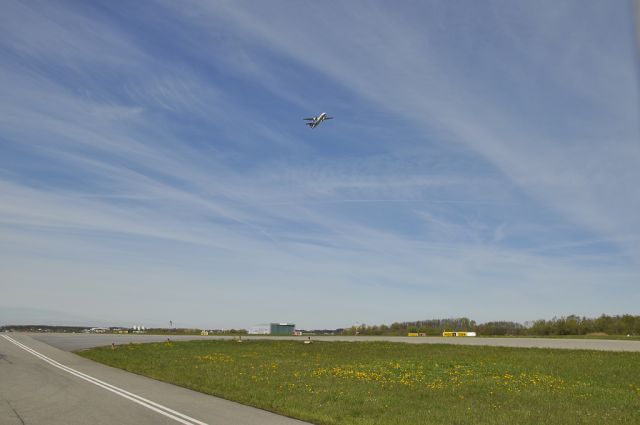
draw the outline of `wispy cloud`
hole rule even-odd
[[[304,326],[331,326],[470,313],[477,319],[527,319],[570,312],[593,314],[634,310],[638,300],[632,293],[622,299],[606,290],[612,286],[629,291],[639,275],[640,227],[636,213],[640,198],[632,183],[640,180],[636,100],[625,87],[633,78],[632,62],[610,43],[624,41],[624,35],[590,36],[572,15],[577,9],[587,21],[599,18],[598,4],[530,10],[521,5],[499,10],[489,5],[470,12],[447,4],[421,5],[416,13],[376,2],[366,9],[345,4],[319,11],[231,2],[178,8],[170,3],[158,3],[145,23],[113,6],[27,4],[7,3],[0,27],[0,246],[3,289],[19,306],[70,310],[85,316],[109,317],[116,303],[126,320],[162,322],[169,311],[196,325],[244,326],[267,320],[293,320]],[[299,119],[317,110],[335,110],[336,120],[310,132]],[[141,314],[139,300],[155,294]],[[602,16],[619,23],[619,10]],[[164,22],[160,33],[150,22]]]
[[[471,70],[458,67],[460,59],[456,51],[474,48],[472,41],[465,38],[470,32],[496,23],[481,24],[481,20],[465,21],[466,27],[448,27],[447,23],[457,24],[458,17],[448,15],[446,7],[424,12],[423,30],[402,11],[382,10],[376,7],[357,11],[347,7],[329,20],[325,14],[302,21],[288,14],[280,14],[266,8],[259,13],[253,7],[249,10],[238,4],[228,4],[224,11],[247,33],[255,35],[254,42],[275,50],[310,66],[359,94],[397,113],[427,125],[426,129],[440,133],[445,139],[470,146],[532,195],[569,218],[615,240],[624,234],[640,232],[635,214],[640,198],[631,183],[640,180],[637,166],[640,156],[638,141],[638,100],[632,87],[636,84],[634,59],[625,46],[631,42],[624,30],[602,40],[594,31],[587,31],[587,23],[579,23],[568,40],[561,37],[577,14],[593,16],[603,11],[596,3],[583,7],[555,7],[544,13],[537,10],[513,10],[513,20],[525,27],[516,27],[493,11],[485,12],[498,24],[497,39],[487,39],[488,46],[473,56],[487,55],[495,61],[479,64],[493,68]],[[454,49],[446,41],[450,30],[462,38],[461,45]],[[606,19],[618,19],[625,10],[606,13]],[[626,246],[637,258],[638,246]],[[604,29],[607,22],[597,22],[596,26]],[[409,21],[409,25],[397,26],[398,21]],[[543,107],[551,107],[550,113],[544,113]],[[493,85],[499,91],[488,93]],[[612,49],[615,42],[623,45]],[[612,116],[612,109],[621,112]]]

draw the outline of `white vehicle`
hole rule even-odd
[[[333,119],[333,117],[330,117],[324,112],[319,115],[320,116],[308,118],[304,118],[304,120],[311,121],[305,124],[311,127],[314,128],[324,121],[329,119]]]

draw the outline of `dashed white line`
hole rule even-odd
[[[198,420],[181,413],[162,405],[149,400],[130,392],[81,372],[64,365],[38,352],[8,336],[1,335],[7,340],[24,350],[55,367],[67,372],[77,377],[109,391],[140,405],[174,420],[185,425],[208,425]]]

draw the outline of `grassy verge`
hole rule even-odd
[[[608,424],[640,424],[640,354],[587,351],[441,345],[419,345],[382,342],[316,342],[307,345],[299,341],[219,341],[215,340],[122,345],[113,350],[109,347],[81,351],[82,356],[136,373],[319,424]]]

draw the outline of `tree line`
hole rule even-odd
[[[520,323],[511,321],[494,321],[479,324],[475,321],[465,317],[457,318],[437,319],[406,322],[396,322],[389,325],[358,325],[342,330],[342,335],[406,335],[410,333],[417,333],[432,336],[441,335],[443,331],[475,331],[479,335],[486,335],[505,336],[509,335],[522,336],[586,335],[593,334],[622,335],[640,335],[640,316],[635,316],[628,314],[610,316],[604,314],[596,318],[590,318],[574,315],[555,317],[549,320],[542,319],[529,322]]]

